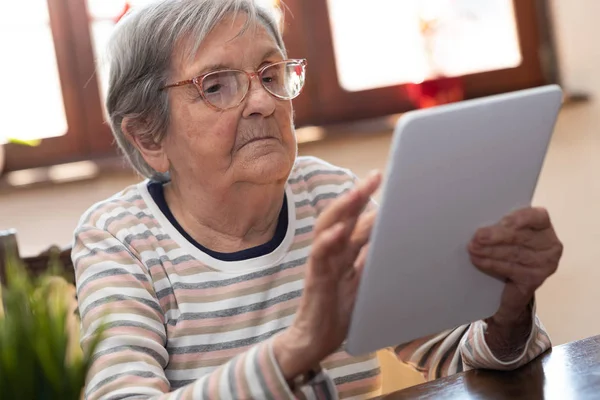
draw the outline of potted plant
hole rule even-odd
[[[2,303],[0,309],[0,399],[49,399],[79,400],[82,396],[82,391],[91,361],[91,355],[102,334],[97,335],[89,353],[84,354],[79,348],[77,327],[75,321],[79,319],[74,313],[76,306],[65,294],[70,285],[67,281],[52,273],[58,270],[56,264],[47,275],[36,278],[32,277],[27,273],[18,259],[12,257],[7,261],[6,284],[0,285]]]

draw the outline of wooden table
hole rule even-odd
[[[415,399],[492,399],[496,400],[509,399],[525,399],[529,400],[546,399],[574,400],[579,399],[600,399],[600,336],[590,338],[556,347],[517,371],[507,372],[473,370],[402,390],[384,397],[388,400]]]

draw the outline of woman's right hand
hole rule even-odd
[[[368,242],[376,214],[375,210],[361,214],[373,194],[378,188],[381,182],[381,175],[375,172],[349,192],[341,196],[330,204],[317,219],[311,253],[308,262],[303,293],[293,325],[276,337],[273,346],[275,356],[285,378],[289,380],[316,367],[325,358],[337,350],[346,338],[363,265],[364,251]]]

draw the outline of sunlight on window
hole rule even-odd
[[[24,140],[32,140],[60,136],[67,132],[67,125],[53,39],[49,24],[47,0],[29,0],[25,1],[0,1],[0,52],[2,59],[0,66],[0,76],[2,76],[2,100],[0,100],[0,118],[2,122],[0,129],[0,144],[8,138]]]
[[[455,76],[518,67],[522,61],[512,0],[368,0],[328,0],[329,13],[332,30],[338,76],[341,86],[348,91],[357,91],[420,81],[437,76]]]

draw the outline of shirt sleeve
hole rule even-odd
[[[423,374],[427,380],[433,380],[467,370],[476,369],[511,370],[521,367],[541,354],[551,347],[551,341],[541,322],[536,316],[534,303],[532,310],[532,329],[528,338],[523,352],[513,360],[505,362],[500,360],[495,357],[485,341],[485,333],[488,325],[483,321],[479,321],[421,339],[398,346],[394,350],[399,360],[411,366]]]
[[[310,381],[292,391],[283,377],[273,353],[270,339],[258,344],[224,364],[214,371],[173,392],[164,370],[169,362],[169,355],[165,346],[167,340],[165,317],[153,287],[152,280],[144,265],[129,248],[107,231],[94,227],[81,226],[76,232],[72,256],[76,275],[78,301],[81,318],[81,345],[86,353],[100,327],[104,329],[101,340],[93,353],[93,359],[87,378],[85,393],[87,399],[270,399],[329,399],[338,398],[335,386],[325,370],[319,373]]]

